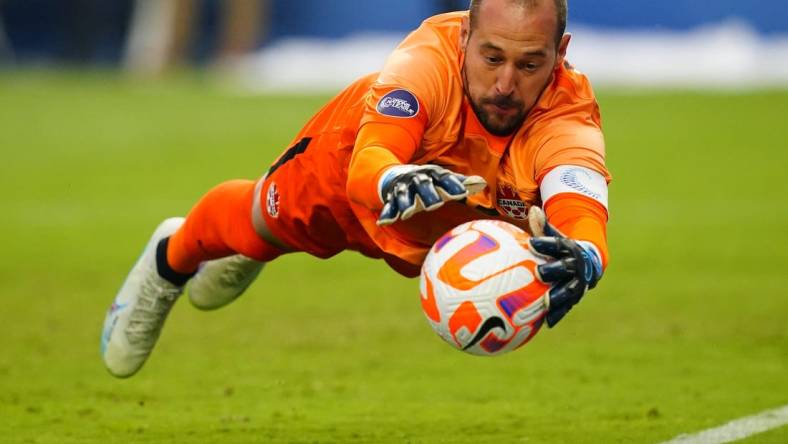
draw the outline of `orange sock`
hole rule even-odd
[[[205,194],[189,213],[182,227],[170,238],[167,250],[167,261],[171,268],[177,272],[186,274],[195,272],[201,262],[237,254],[242,254],[253,259],[268,262],[284,253],[280,250],[268,244],[258,236],[252,225],[251,212],[255,182],[250,180],[232,180],[219,185]]]

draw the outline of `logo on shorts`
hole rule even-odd
[[[419,111],[419,104],[417,99],[414,94],[407,90],[403,89],[397,89],[386,94],[379,102],[377,106],[377,110],[380,114],[393,117],[404,118],[408,118],[416,116]]]
[[[525,202],[520,199],[518,194],[514,188],[507,184],[499,184],[497,192],[497,203],[499,207],[505,214],[507,216],[514,219],[523,220],[527,218],[527,206]]]
[[[268,188],[266,198],[266,206],[268,214],[273,218],[277,218],[279,214],[280,198],[277,186],[275,182],[271,182]]]

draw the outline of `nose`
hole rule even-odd
[[[503,96],[509,96],[514,92],[516,85],[516,69],[510,65],[506,64],[500,67],[497,77],[496,88],[497,93]]]

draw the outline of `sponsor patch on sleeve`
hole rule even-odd
[[[415,95],[406,89],[396,89],[383,96],[378,103],[376,109],[382,115],[400,118],[408,118],[415,117],[419,111],[419,102]]]

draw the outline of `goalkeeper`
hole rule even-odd
[[[407,277],[416,277],[426,253],[439,236],[459,224],[475,219],[496,218],[521,226],[537,236],[530,241],[533,251],[556,259],[539,268],[540,279],[552,284],[547,322],[553,327],[601,276],[608,257],[606,238],[608,175],[598,106],[587,78],[564,60],[571,35],[565,34],[567,0],[473,0],[468,11],[444,14],[427,19],[392,52],[381,72],[362,77],[336,96],[308,122],[260,180],[233,180],[219,185],[205,194],[185,218],[166,219],[157,229],[108,310],[102,337],[102,355],[109,372],[122,378],[136,373],[152,351],[168,313],[188,282],[190,299],[198,308],[213,309],[231,302],[247,288],[266,263],[288,252],[304,252],[325,259],[347,249],[385,260],[394,270]]]

